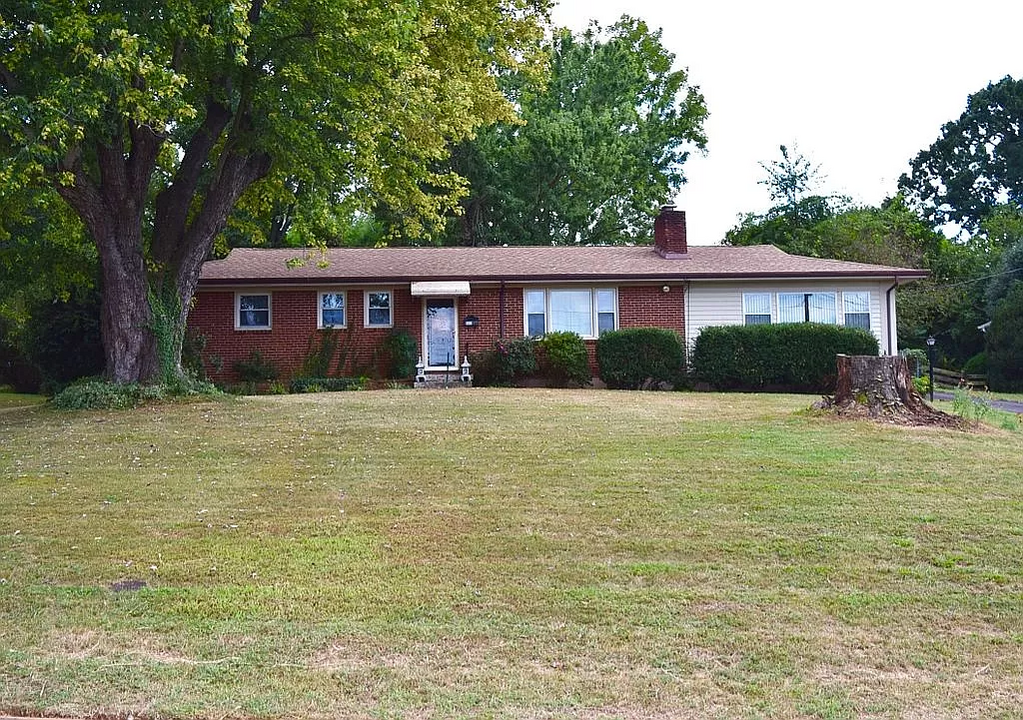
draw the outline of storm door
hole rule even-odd
[[[424,299],[426,360],[427,367],[434,368],[458,367],[459,361],[457,354],[457,321],[455,298],[442,298],[428,297]]]

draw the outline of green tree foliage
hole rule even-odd
[[[1015,283],[995,308],[987,334],[987,348],[988,382],[993,390],[1023,392],[1023,283]]]
[[[1008,76],[968,97],[966,111],[957,120],[946,123],[941,129],[939,137],[928,149],[921,151],[911,163],[911,171],[900,178],[899,184],[922,209],[926,218],[935,225],[954,223],[971,232],[976,232],[985,218],[1000,204],[1007,202],[1019,207],[1023,201],[1023,81]]]
[[[494,0],[470,4],[449,0],[416,3],[255,0],[242,4],[220,0],[194,0],[171,3],[128,3],[112,0],[70,4],[61,0],[9,0],[0,12],[0,190],[4,198],[27,187],[53,187],[79,218],[98,252],[104,301],[102,324],[108,376],[118,382],[146,381],[164,375],[149,298],[174,298],[176,331],[162,334],[180,339],[202,262],[239,201],[258,207],[280,207],[299,184],[360,207],[379,199],[402,212],[407,232],[422,232],[439,220],[462,191],[462,180],[442,163],[450,147],[489,122],[513,119],[513,107],[498,88],[495,75],[533,61],[547,7],[546,0]]]
[[[780,145],[781,159],[760,164],[767,176],[758,182],[767,186],[774,205],[764,214],[750,213],[744,215],[737,226],[726,233],[723,245],[744,246],[767,244],[774,245],[792,254],[824,257],[815,229],[818,224],[832,217],[847,205],[848,201],[841,196],[819,194],[817,190],[823,178],[819,169],[794,146],[791,152],[786,145]]]
[[[674,56],[662,46],[660,32],[650,31],[644,22],[626,16],[605,31],[595,24],[578,36],[565,29],[557,31],[549,47],[550,75],[545,82],[518,72],[504,78],[505,92],[521,109],[523,124],[504,123],[482,130],[473,141],[460,144],[453,154],[454,169],[470,181],[470,195],[462,201],[462,213],[453,221],[449,242],[468,245],[610,243],[650,239],[654,210],[675,195],[684,180],[682,167],[693,148],[705,148],[703,124],[708,112],[698,88],[689,85],[686,70],[673,70]]]
[[[985,237],[990,241],[990,253],[999,259],[993,270],[993,275],[987,285],[985,295],[989,312],[993,312],[1000,301],[1007,296],[1012,287],[1023,280],[1023,209],[1011,206],[1001,206],[984,221]]]

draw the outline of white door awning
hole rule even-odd
[[[458,296],[466,296],[470,294],[470,286],[468,281],[425,281],[423,282],[411,282],[411,296],[423,296],[434,297],[441,296],[445,297]]]

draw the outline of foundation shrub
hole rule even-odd
[[[509,386],[520,380],[537,375],[538,367],[535,341],[527,337],[497,340],[492,349],[486,349],[469,355],[474,386]]]
[[[551,387],[568,387],[574,385],[588,385],[592,381],[585,341],[575,332],[552,332],[543,336],[537,343],[537,357],[541,374]]]
[[[823,393],[834,391],[836,379],[836,354],[877,355],[879,350],[877,338],[866,330],[816,323],[784,324],[712,327],[704,328],[695,341],[691,358],[691,369],[697,379],[721,390],[806,392]]]
[[[596,353],[601,380],[610,388],[635,390],[667,386],[674,387],[681,383],[685,372],[685,348],[682,338],[677,332],[663,328],[631,328],[601,333],[596,345]]]

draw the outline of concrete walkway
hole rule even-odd
[[[1016,414],[1023,414],[1023,402],[1020,401],[992,398],[986,401],[992,408]],[[954,393],[944,390],[936,390],[934,394],[935,400],[952,401],[954,398]],[[929,398],[929,395],[924,396]]]

